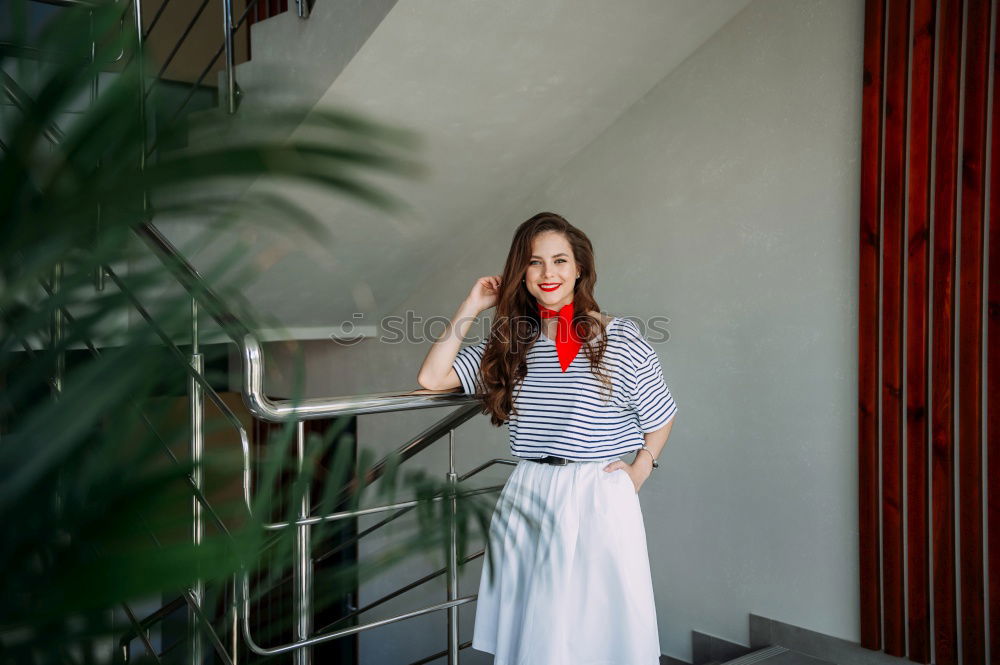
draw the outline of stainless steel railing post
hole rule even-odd
[[[96,64],[97,50],[97,43],[94,33],[94,13],[92,9],[89,14],[88,32],[90,44],[90,60],[92,64]],[[95,107],[100,90],[100,70],[95,67],[94,75],[91,81],[89,100],[89,108]],[[102,265],[95,269],[94,280],[95,290],[99,292],[104,291],[105,281],[105,276]],[[98,202],[95,207],[95,241],[99,240],[102,209]],[[103,165],[103,159],[98,159],[99,167]]]
[[[449,522],[449,542],[447,566],[447,601],[456,600],[459,596],[457,569],[458,564],[457,545],[457,497],[454,493],[457,489],[458,476],[455,467],[455,429],[450,429],[449,434],[449,469],[447,475],[447,480],[450,489],[453,493],[450,498],[448,514]],[[448,648],[448,665],[459,665],[459,607],[456,605],[448,608],[447,612]]]
[[[203,474],[202,463],[204,444],[204,394],[202,385],[191,375],[188,380],[188,388],[190,399],[190,451],[192,466],[192,479],[196,488],[199,492],[203,491]],[[201,665],[204,657],[202,630],[197,613],[204,600],[204,583],[200,576],[190,591],[196,607],[190,607],[188,613],[188,621],[191,649],[191,664]],[[198,303],[193,298],[191,302],[192,322],[192,343],[191,366],[200,375],[204,375],[204,355],[200,353],[198,331]],[[202,506],[196,495],[192,499],[192,541],[196,547],[202,543],[204,529],[202,511]]]
[[[222,0],[223,17],[225,58],[224,65],[225,69],[226,101],[226,112],[233,115],[236,111],[237,94],[235,80],[235,70],[232,0]]]
[[[239,574],[234,574],[232,582],[232,593],[229,619],[230,635],[231,660],[233,665],[239,665],[239,647],[240,643],[239,622]]]
[[[148,122],[145,103],[146,93],[145,48],[143,38],[145,28],[142,19],[142,3],[136,0],[131,3],[136,31],[136,49],[133,56],[135,60],[138,74],[139,92],[137,103],[140,122],[141,142],[138,165],[140,172],[145,169],[148,145]],[[147,211],[149,207],[148,193],[144,188],[142,193],[143,213]]]
[[[65,369],[65,353],[58,348],[62,345],[65,334],[65,321],[63,312],[61,307],[55,307],[50,316],[50,337],[51,347],[54,353],[54,360],[53,373],[51,379],[51,393],[54,398],[58,398],[62,394]],[[64,269],[62,262],[57,262],[53,268],[51,279],[51,289],[54,298],[58,298]]]
[[[294,582],[295,634],[296,640],[306,640],[311,637],[312,627],[312,568],[310,534],[311,525],[297,525],[295,544],[293,574]],[[296,451],[299,473],[303,471],[305,456],[305,420],[299,420],[296,424]],[[295,651],[293,657],[293,665],[311,665],[312,660],[311,646],[304,646]],[[306,484],[303,489],[299,513],[300,520],[310,517],[310,484]]]

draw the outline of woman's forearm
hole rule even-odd
[[[638,450],[633,460],[633,465],[640,465],[645,469],[647,476],[651,473],[653,468],[652,462],[655,458],[658,461],[669,437],[675,419],[673,416],[668,423],[659,429],[644,434],[645,445],[649,448],[649,452],[643,449]]]
[[[422,386],[429,389],[437,389],[447,377],[467,332],[480,312],[475,306],[471,305],[467,301],[463,301],[440,338],[433,343],[418,373],[418,383]]]

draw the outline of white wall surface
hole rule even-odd
[[[408,209],[390,215],[310,185],[287,182],[253,185],[252,192],[279,190],[330,228],[333,240],[325,247],[263,232],[249,242],[245,256],[261,258],[259,276],[244,293],[250,301],[291,327],[338,325],[359,311],[375,320],[397,309],[416,281],[425,281],[436,265],[473,245],[487,228],[494,213],[545,184],[553,171],[596,136],[747,4],[748,0],[460,0],[412,0],[394,5],[316,103],[317,109],[346,107],[395,126],[414,129],[421,138],[419,149],[408,155],[427,168],[421,177],[399,177],[361,169],[358,175],[406,202]],[[323,49],[296,42],[296,29],[321,40],[310,17],[305,28],[291,16],[272,31],[279,49],[272,68],[256,69],[239,80],[247,86],[271,86],[296,88],[312,77],[315,66],[342,67],[345,41],[332,31]],[[342,19],[331,27],[368,30],[373,21],[357,19],[338,2],[328,2],[327,13]],[[207,250],[194,265],[210,264],[213,254]]]

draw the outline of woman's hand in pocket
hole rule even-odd
[[[628,475],[637,493],[652,471],[652,466],[649,462],[645,464],[639,461],[644,457],[649,456],[640,456],[632,465],[622,460],[616,460],[604,468],[605,473],[612,473],[619,469],[623,469]]]

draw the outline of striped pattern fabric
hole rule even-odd
[[[608,343],[603,361],[612,378],[612,390],[608,400],[607,390],[591,372],[589,362],[582,348],[565,372],[561,371],[554,341],[541,333],[527,353],[527,377],[515,389],[514,404],[517,412],[508,420],[511,452],[515,457],[534,458],[550,455],[579,460],[600,459],[636,450],[644,443],[643,433],[655,431],[670,422],[676,413],[677,407],[663,376],[661,364],[655,351],[642,335],[637,324],[629,319],[616,317],[607,325]],[[488,340],[460,349],[453,364],[465,394],[476,393],[479,367]]]

